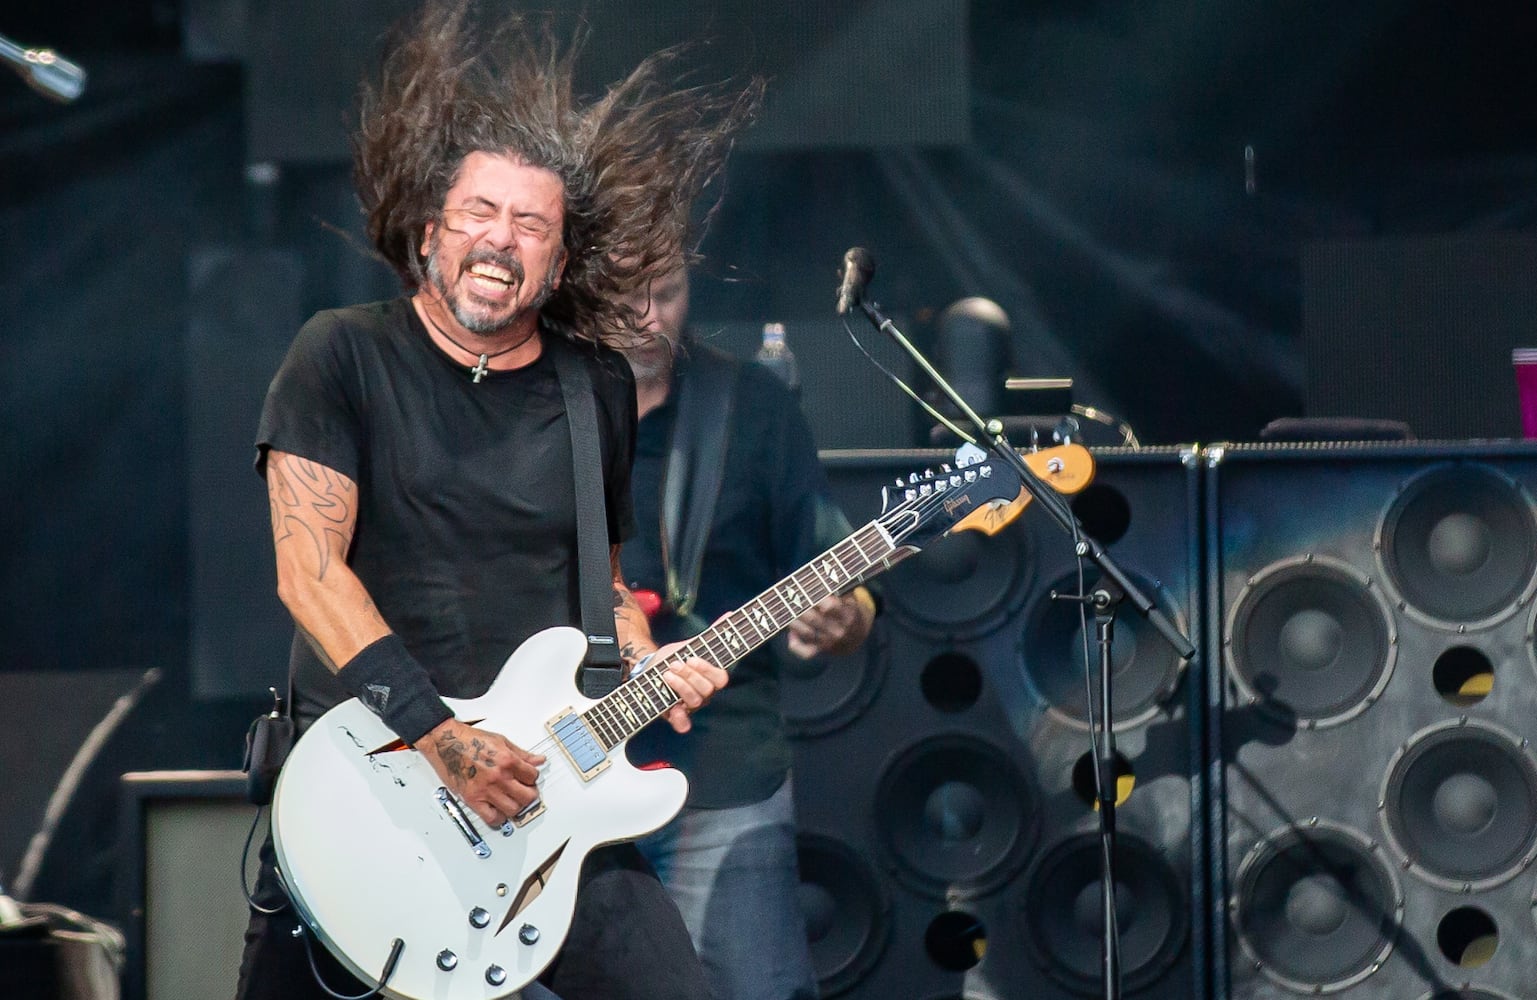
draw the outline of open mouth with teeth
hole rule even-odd
[[[470,284],[477,292],[490,298],[502,298],[517,288],[521,281],[520,276],[512,270],[490,262],[480,261],[472,264],[467,268]]]

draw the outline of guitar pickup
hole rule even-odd
[[[545,725],[546,729],[555,739],[562,752],[579,773],[584,781],[590,780],[609,766],[607,755],[579,715],[568,708]]]

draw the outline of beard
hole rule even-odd
[[[506,313],[500,308],[475,302],[471,296],[459,294],[457,285],[449,283],[442,270],[439,235],[435,232],[430,243],[426,269],[428,278],[455,319],[464,329],[481,336],[493,335],[511,326],[522,314],[541,309],[553,294],[561,260],[559,255],[552,257],[550,266],[531,300],[521,305],[514,303]],[[508,270],[513,276],[514,284],[520,289],[526,279],[526,271],[515,254],[482,249],[468,253],[459,265],[462,273],[477,263],[490,263]]]

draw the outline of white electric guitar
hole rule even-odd
[[[387,996],[409,1000],[483,1000],[508,996],[535,978],[555,957],[569,930],[582,860],[597,846],[638,837],[664,826],[684,805],[688,781],[673,768],[638,770],[624,757],[626,740],[665,712],[677,700],[661,676],[673,659],[698,657],[727,669],[828,595],[841,592],[952,529],[1001,530],[1029,500],[1016,473],[1006,465],[982,461],[912,476],[884,492],[882,513],[864,527],[598,701],[578,695],[572,679],[587,650],[583,633],[571,627],[550,628],[530,638],[510,657],[486,695],[446,702],[458,717],[548,758],[538,782],[540,799],[500,828],[490,827],[443,785],[435,770],[354,698],[325,713],[295,746],[276,785],[272,822],[279,869],[301,918],[344,966]],[[1033,470],[1062,493],[1080,490],[1092,477],[1092,458],[1077,445],[1025,455]]]

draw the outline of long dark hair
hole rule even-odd
[[[636,341],[639,316],[620,299],[680,256],[691,258],[697,233],[695,204],[720,171],[737,134],[753,119],[762,97],[762,80],[684,86],[678,82],[684,50],[673,48],[651,55],[603,96],[583,105],[573,96],[573,69],[585,32],[562,44],[550,20],[497,12],[488,23],[473,0],[434,0],[394,30],[378,73],[360,92],[360,124],[354,138],[354,179],[375,248],[412,290],[427,280],[420,246],[426,224],[438,218],[464,157],[476,151],[513,155],[558,174],[565,186],[564,246],[568,256],[564,278],[541,315],[566,337],[623,346]]]

